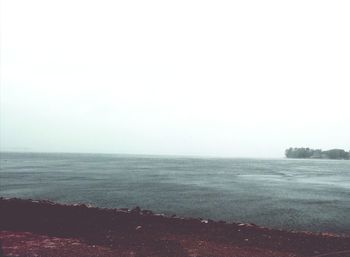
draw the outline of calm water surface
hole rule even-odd
[[[238,222],[248,222],[269,227],[320,232],[332,232],[350,234],[350,161],[320,160],[215,159],[116,155],[88,154],[10,153],[1,153],[0,164],[0,196],[39,199],[47,199],[64,203],[88,203],[102,207],[123,207],[132,208],[137,206],[157,212],[182,216],[190,216]]]

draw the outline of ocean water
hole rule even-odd
[[[149,209],[159,213],[174,214],[185,217],[199,217],[225,221],[254,223],[258,225],[290,230],[341,233],[350,235],[350,161],[332,160],[253,159],[191,158],[148,156],[90,154],[16,153],[2,153],[0,160],[0,196],[39,199],[46,199],[63,203],[88,203],[99,207],[128,208],[139,206],[144,209]]]

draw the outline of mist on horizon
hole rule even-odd
[[[350,150],[350,110],[349,106],[350,66],[349,1],[303,1],[284,2],[276,1],[246,1],[242,2],[222,1],[178,1],[174,2],[152,1],[101,1],[3,0],[1,11],[1,86],[0,151],[33,151],[189,155],[244,157],[283,157],[285,149],[291,147],[307,147],[325,150],[335,148]]]

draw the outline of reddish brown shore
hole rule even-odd
[[[199,219],[187,219],[154,214],[149,211],[136,208],[132,210],[122,209],[104,209],[91,207],[84,205],[66,205],[58,204],[47,201],[40,201],[0,198],[0,238],[2,246],[0,256],[69,257],[95,256],[148,257],[171,257],[175,256],[192,257],[309,257],[350,257],[350,237],[327,234],[318,234],[286,231],[264,228],[249,224],[217,222]]]

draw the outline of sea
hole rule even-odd
[[[99,207],[118,208],[133,208],[137,206],[158,213],[183,217],[193,217],[231,222],[252,223],[261,226],[288,230],[322,232],[350,235],[350,161],[342,160],[260,159],[215,158],[164,156],[152,156],[100,154],[34,153],[0,152],[0,196],[39,200],[44,199],[62,203],[84,203]]]

